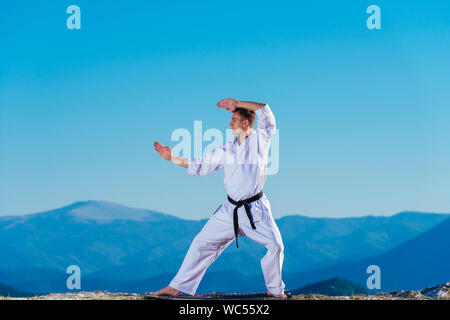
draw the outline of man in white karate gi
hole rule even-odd
[[[271,213],[270,203],[262,192],[266,180],[268,155],[271,135],[275,133],[276,129],[275,117],[267,104],[239,101],[235,99],[222,99],[216,106],[232,112],[230,125],[236,138],[211,152],[207,153],[201,158],[191,160],[173,155],[170,147],[161,145],[158,141],[154,143],[155,150],[159,153],[161,157],[187,169],[189,175],[208,175],[224,167],[224,184],[229,197],[212,216],[192,242],[179,270],[168,286],[151,294],[160,295],[178,296],[182,292],[187,294],[194,295],[206,270],[217,258],[226,247],[235,240],[240,236],[246,236],[268,248],[266,255],[262,258],[261,263],[268,295],[280,298],[288,298],[284,293],[285,286],[282,280],[282,267],[284,255],[284,247],[280,233]],[[252,128],[256,117],[258,117],[256,131]]]

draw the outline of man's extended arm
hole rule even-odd
[[[188,168],[188,159],[186,158],[181,157],[173,155],[169,146],[164,146],[159,143],[160,142],[155,142],[154,145],[155,151],[157,151],[162,158],[169,161],[173,162],[175,164],[179,165],[184,168]]]
[[[203,155],[203,157],[194,159],[191,161],[187,158],[180,157],[172,154],[170,146],[162,146],[159,142],[155,142],[154,145],[155,149],[163,159],[170,161],[184,168],[188,169],[188,175],[195,175],[199,176],[208,175],[222,168],[224,163],[224,159],[226,144],[223,145]]]
[[[172,154],[171,157],[170,161],[182,167],[187,169],[188,167],[188,159],[183,157],[176,156]]]

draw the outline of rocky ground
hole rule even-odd
[[[373,295],[336,296],[328,296],[316,294],[296,295],[291,298],[294,300],[450,300],[450,282],[437,286],[427,288],[421,291],[398,291],[386,293],[380,293]],[[23,298],[9,297],[0,297],[0,300],[8,299],[9,300],[143,300],[144,296],[141,294],[114,293],[99,291],[95,291],[93,292],[59,293],[55,293],[46,295]]]

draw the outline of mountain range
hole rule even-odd
[[[433,228],[413,238],[382,254],[352,262],[343,262],[326,268],[304,272],[294,275],[290,275],[287,280],[294,287],[303,285],[307,282],[312,282],[331,277],[342,277],[358,284],[365,285],[366,280],[369,276],[366,272],[368,266],[373,265],[379,266],[381,275],[381,290],[385,291],[406,290],[418,290],[435,285],[448,282],[450,278],[450,219],[448,218]]]
[[[82,272],[82,290],[108,289],[112,291],[145,292],[167,284],[177,271],[193,238],[202,228],[206,220],[188,220],[151,210],[130,208],[122,205],[101,201],[82,201],[54,210],[21,216],[0,217],[0,282],[26,292],[61,292],[66,290],[66,268],[70,265],[78,265]],[[391,287],[401,286],[405,289],[419,285],[428,286],[449,273],[448,261],[441,257],[434,248],[448,251],[449,238],[445,235],[449,215],[417,212],[402,212],[392,216],[368,216],[356,218],[314,218],[297,215],[282,217],[276,221],[282,235],[285,247],[284,278],[288,288],[298,288],[306,284],[339,276],[350,280],[364,287],[368,276],[363,268],[367,263],[380,265],[382,272],[382,284]],[[260,266],[260,260],[266,251],[264,247],[243,237],[239,250],[231,245],[208,270],[199,288],[199,292],[218,291],[234,291],[238,292],[264,290],[264,283]],[[405,280],[394,270],[405,268],[405,261],[414,264],[415,256],[420,266],[425,267],[421,262],[437,260],[442,269],[425,276],[419,273],[415,280]],[[407,270],[418,270],[414,265]],[[403,257],[401,261],[395,262],[399,256]]]

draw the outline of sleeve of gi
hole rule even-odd
[[[275,117],[270,108],[268,104],[267,103],[264,107],[257,110],[255,112],[257,116],[257,131],[262,134],[268,138],[272,135],[276,133],[276,126]]]
[[[208,153],[205,153],[202,158],[191,159],[188,163],[188,175],[192,175],[201,176],[208,175],[220,169],[224,166],[224,160],[225,156],[226,144],[223,145]]]

